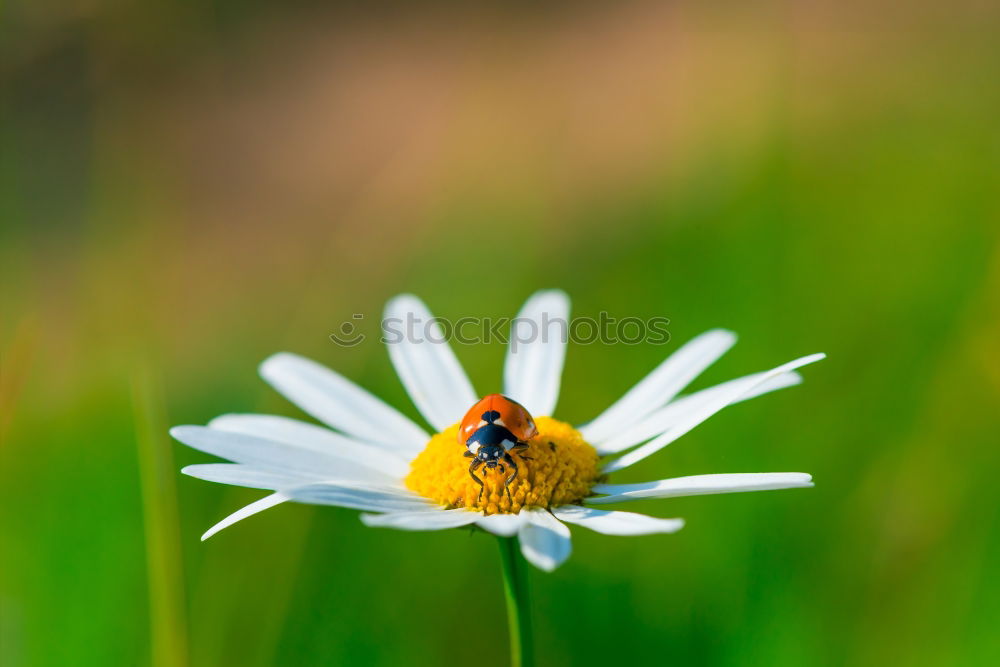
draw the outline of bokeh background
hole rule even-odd
[[[508,659],[498,557],[493,540],[463,532],[408,534],[362,527],[354,511],[287,505],[266,512],[201,543],[203,529],[261,494],[180,477],[180,466],[210,459],[168,439],[169,424],[203,423],[224,411],[299,414],[256,376],[256,364],[278,349],[306,354],[335,368],[416,416],[378,342],[338,348],[327,337],[356,312],[373,338],[384,300],[401,291],[417,292],[442,317],[511,315],[537,287],[561,286],[573,297],[575,315],[670,317],[670,346],[574,346],[568,355],[560,413],[575,423],[592,417],[685,340],[714,325],[739,331],[742,342],[697,383],[696,388],[822,350],[830,359],[805,369],[806,384],[732,408],[620,478],[626,481],[697,473],[803,470],[815,475],[815,489],[650,502],[635,509],[688,520],[681,534],[625,539],[574,530],[574,556],[554,574],[532,573],[539,664],[820,665],[987,665],[1000,663],[1000,492],[1000,189],[1000,11],[990,2],[582,3],[413,4],[8,0],[0,5],[0,351],[0,665],[502,665]],[[498,390],[503,348],[497,345],[457,349],[480,393]]]

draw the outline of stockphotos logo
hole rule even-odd
[[[510,345],[514,352],[522,345],[537,341],[546,342],[557,340],[585,345],[594,343],[635,345],[640,343],[659,345],[669,343],[669,318],[657,317],[646,319],[635,317],[616,318],[603,311],[596,317],[581,317],[568,320],[543,314],[541,321],[525,318],[487,318],[465,317],[454,320],[439,317],[421,318],[411,313],[404,317],[384,318],[380,324],[380,342],[393,344],[405,341],[413,343],[429,342],[434,344],[453,343],[469,345],[497,342]],[[329,336],[335,344],[345,347],[353,347],[364,342],[368,336],[360,330],[366,316],[356,313]]]

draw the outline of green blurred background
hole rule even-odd
[[[575,314],[671,318],[669,346],[575,346],[569,350],[559,415],[576,423],[591,418],[683,341],[715,325],[739,331],[742,342],[695,385],[703,386],[823,350],[830,359],[805,369],[805,385],[734,407],[617,479],[630,481],[709,472],[808,471],[816,489],[648,502],[634,508],[689,521],[679,534],[616,539],[574,529],[574,556],[554,574],[532,573],[539,664],[814,665],[1000,665],[1000,492],[1000,189],[1000,10],[990,4],[788,2],[756,5],[681,3],[423,5],[97,0],[61,3],[7,0],[0,7],[0,351],[0,661],[1,665],[501,665],[508,651],[494,540],[461,532],[414,534],[364,528],[353,511],[290,505],[266,512],[201,543],[203,529],[261,494],[180,477],[180,466],[210,459],[168,439],[166,427],[248,410],[300,415],[256,376],[256,364],[274,351],[294,350],[330,365],[416,416],[377,341],[340,349],[327,336],[357,312],[372,336],[385,299],[412,290],[445,317],[511,315],[535,288],[557,286],[571,293]],[[456,349],[480,393],[498,390],[503,348],[498,345]]]

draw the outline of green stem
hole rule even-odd
[[[499,540],[508,620],[511,661],[512,667],[530,667],[534,664],[533,655],[533,642],[527,582],[527,565],[518,547],[517,538],[512,537],[506,538],[500,536]]]

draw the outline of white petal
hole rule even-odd
[[[285,417],[254,414],[227,414],[213,419],[209,424],[210,428],[255,436],[332,455],[390,476],[402,478],[409,472],[409,463],[397,453],[393,453],[381,446],[350,438],[320,426]]]
[[[548,290],[535,293],[525,304],[512,324],[508,349],[504,369],[504,393],[525,406],[533,416],[550,416],[554,413],[559,393],[561,377],[565,356],[569,322],[569,299],[564,292],[557,290]]]
[[[413,454],[419,452],[430,438],[423,430],[406,417],[368,392],[331,370],[315,362],[290,353],[279,353],[262,362],[260,375],[277,390],[307,413],[330,426],[362,440],[381,444],[391,449],[396,448]]]
[[[196,449],[236,462],[279,473],[365,481],[376,481],[386,483],[397,480],[398,476],[376,470],[330,453],[296,445],[292,445],[240,433],[199,426],[178,426],[170,430],[171,435],[178,440]]]
[[[361,514],[361,520],[369,527],[384,527],[415,531],[440,530],[459,527],[471,524],[481,517],[478,513],[464,509],[435,509],[431,510],[404,512],[395,512],[383,514]]]
[[[405,294],[391,299],[385,309],[383,328],[391,360],[411,399],[430,424],[438,431],[442,431],[457,422],[476,401],[477,397],[469,380],[444,337],[442,329],[423,303],[416,296]]]
[[[225,528],[232,525],[237,522],[259,512],[263,511],[288,500],[288,497],[280,493],[274,493],[246,506],[235,512],[213,526],[201,536],[201,540],[204,541]]]
[[[601,469],[606,473],[623,469],[649,456],[675,440],[730,404],[737,402],[740,398],[760,385],[797,368],[825,358],[825,354],[814,354],[785,364],[769,371],[743,378],[720,391],[695,409],[688,412],[661,435],[647,443],[608,463]]]
[[[478,526],[496,535],[506,537],[510,537],[517,534],[525,521],[522,514],[493,514],[480,517],[477,522]]]
[[[539,509],[521,510],[525,520],[519,532],[519,537],[522,553],[529,562],[544,571],[552,571],[568,558],[572,549],[569,529],[547,511]]]
[[[594,487],[592,491],[611,495],[586,499],[587,504],[604,504],[646,498],[663,498],[696,495],[813,487],[811,475],[804,473],[730,473],[728,474],[709,474],[683,477],[636,484],[601,484]]]
[[[226,463],[205,464],[190,465],[182,469],[182,473],[198,479],[235,486],[273,490],[307,484],[317,480],[315,476],[283,474],[251,467],[242,464]]]
[[[736,335],[729,331],[717,329],[702,334],[681,347],[597,418],[579,429],[589,443],[602,443],[670,401],[692,381],[736,343]]]
[[[404,512],[425,510],[435,507],[433,503],[401,487],[350,484],[337,481],[325,481],[283,491],[293,500],[304,503],[338,506],[372,512]]]
[[[576,524],[606,535],[629,536],[676,532],[684,526],[683,519],[662,519],[636,513],[617,511],[608,511],[576,506],[563,506],[553,510],[554,515],[560,520]]]
[[[599,454],[604,455],[620,452],[661,434],[685,417],[730,389],[735,383],[744,382],[749,376],[745,376],[678,398],[666,406],[657,410],[638,423],[596,447]],[[800,384],[803,378],[797,372],[789,372],[767,380],[739,398],[733,403],[745,401],[776,390]]]

